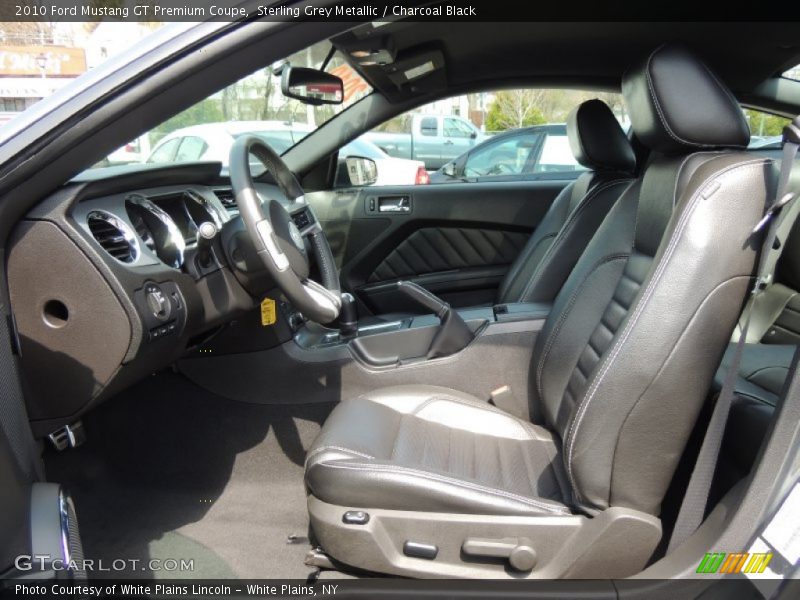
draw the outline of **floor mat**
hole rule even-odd
[[[50,452],[46,457],[47,479],[64,484],[74,497],[87,558],[101,559],[106,566],[119,559],[134,560],[118,576],[225,578],[305,578],[312,570],[302,564],[309,543],[287,544],[287,535],[308,536],[308,521],[303,480],[304,454],[332,409],[332,404],[288,405],[275,406],[246,404],[226,399],[198,387],[179,374],[165,372],[153,376],[119,395],[85,417],[84,422],[89,440],[79,448],[61,453]],[[191,561],[191,569],[180,571],[180,560]]]

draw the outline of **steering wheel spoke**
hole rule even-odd
[[[244,136],[237,139],[232,148],[229,162],[232,187],[240,213],[250,237],[259,249],[259,255],[281,291],[307,318],[324,324],[336,319],[342,306],[338,273],[328,241],[316,218],[301,231],[283,205],[275,199],[262,202],[255,188],[250,169],[249,155],[254,155],[261,160],[289,201],[303,201],[303,191],[297,179],[278,155],[257,136]],[[309,278],[310,266],[305,242],[307,237],[323,278],[323,285]]]

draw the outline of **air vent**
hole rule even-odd
[[[215,189],[214,193],[226,208],[236,208],[236,202],[233,193],[231,189]]]
[[[134,235],[128,226],[119,219],[108,213],[101,211],[92,211],[87,217],[88,228],[95,239],[112,257],[124,263],[132,263],[138,258],[138,245]]]

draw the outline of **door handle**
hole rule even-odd
[[[453,141],[448,139],[444,143],[444,145],[453,145],[454,143]]]
[[[393,196],[391,197],[382,197],[378,198],[378,211],[384,213],[388,212],[397,213],[409,213],[411,210],[411,200],[410,196]]]

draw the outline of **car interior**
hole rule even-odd
[[[82,170],[97,162],[90,137],[51,164],[58,186],[28,178],[18,191],[32,201],[12,222],[5,254],[13,359],[20,367],[25,433],[8,438],[9,455],[41,455],[34,501],[45,507],[72,503],[83,555],[99,560],[193,558],[192,577],[326,579],[374,577],[523,579],[657,577],[695,565],[744,504],[784,406],[800,334],[800,202],[782,212],[768,277],[759,277],[764,217],[789,171],[779,148],[748,149],[751,133],[743,106],[790,118],[800,112],[800,84],[780,76],[800,61],[797,27],[772,23],[682,24],[603,23],[451,25],[403,20],[381,25],[341,23],[294,33],[247,24],[227,29],[229,58],[188,76],[180,98],[152,91],[153,125],[251,70],[325,39],[374,90],[279,154],[256,135],[236,137],[225,173],[219,163],[149,164]],[[434,100],[468,92],[524,85],[621,92],[631,125],[626,131],[604,101],[592,98],[573,107],[565,123],[571,150],[585,171],[565,177],[410,186],[335,185],[338,149],[382,122]],[[731,371],[735,392],[702,526],[677,550],[667,546],[710,418]],[[147,124],[133,108],[116,135],[140,134]],[[129,569],[113,576],[160,577],[161,572]],[[785,190],[797,194],[800,170],[794,168]],[[418,65],[431,65],[423,78],[410,74]],[[686,567],[671,553],[684,551]],[[265,167],[254,174],[253,156]]]

